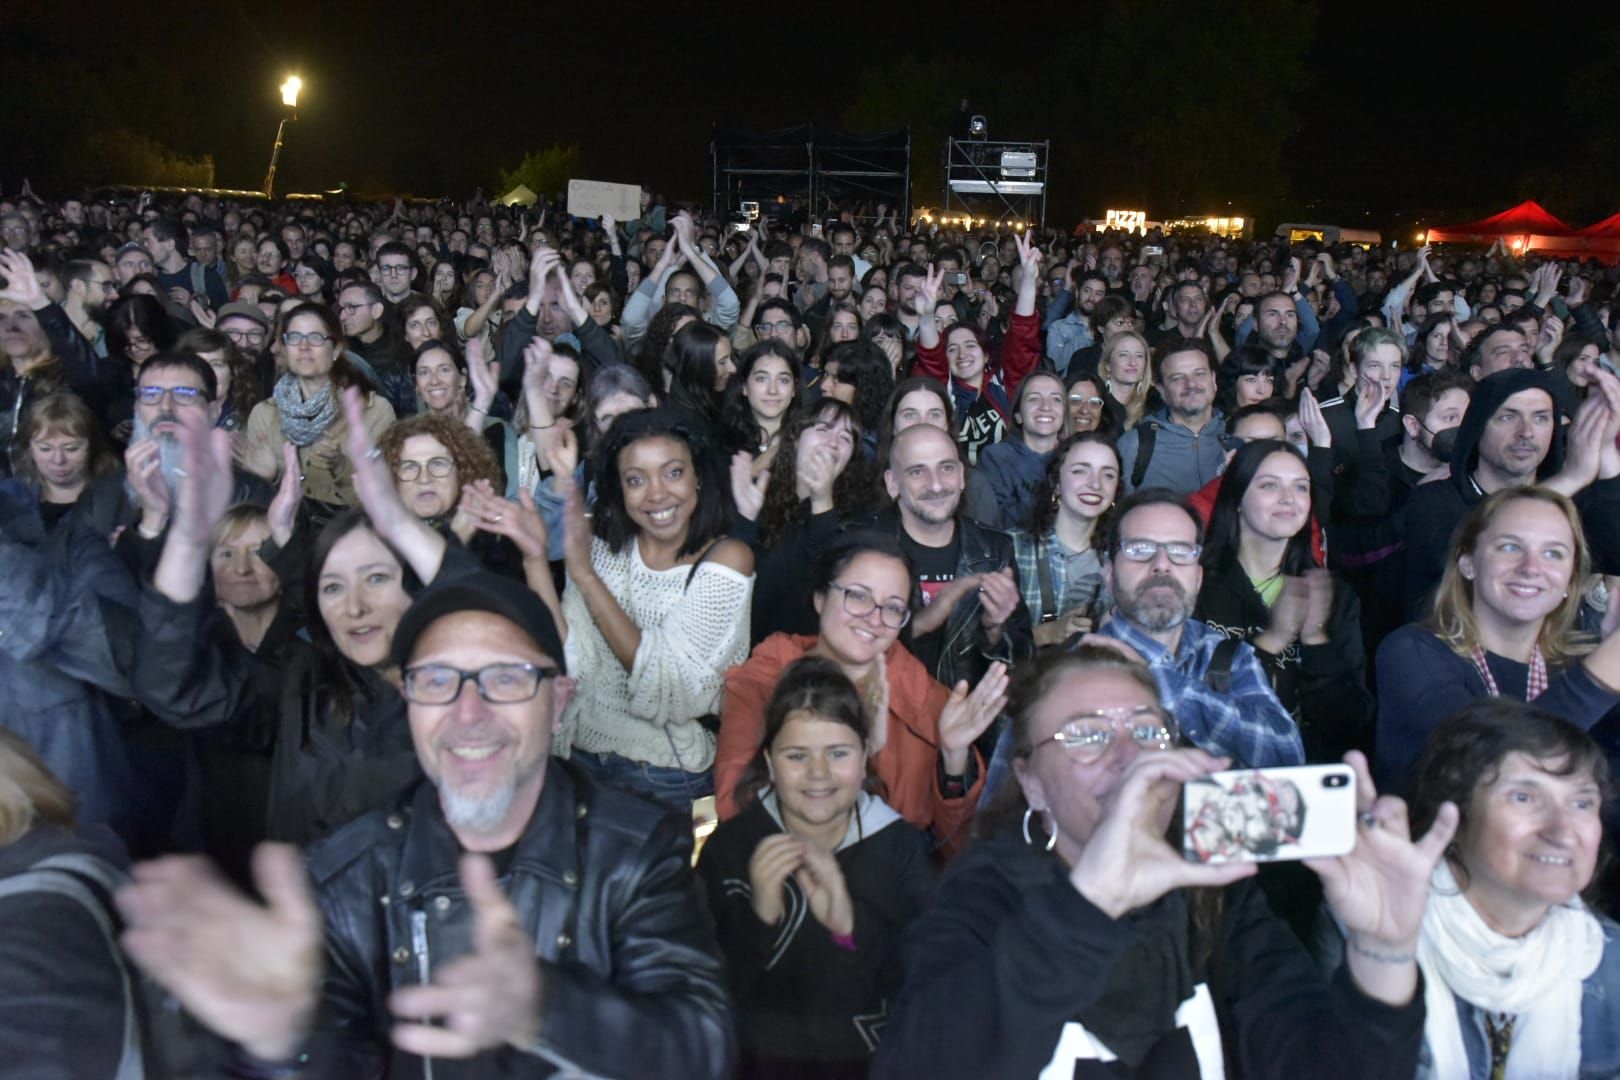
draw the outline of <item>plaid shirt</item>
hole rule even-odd
[[[1249,645],[1240,643],[1232,662],[1230,691],[1219,694],[1204,682],[1216,648],[1226,637],[1199,620],[1186,620],[1175,654],[1122,617],[1116,610],[1098,631],[1131,646],[1148,661],[1165,707],[1174,715],[1181,731],[1191,743],[1207,751],[1232,758],[1232,768],[1261,768],[1303,765],[1306,759],[1296,723],[1280,703],[1257,656]]]
[[[1033,621],[1039,626],[1043,613],[1037,552],[1043,546],[1051,576],[1053,614],[1062,615],[1067,611],[1070,589],[1069,572],[1074,563],[1069,549],[1057,538],[1055,527],[1047,531],[1039,546],[1033,534],[1022,528],[1007,530],[1013,542],[1020,589]],[[1074,592],[1091,592],[1091,602],[1095,602],[1103,587],[1099,561],[1095,581],[1080,580],[1074,583]]]
[[[1218,694],[1203,681],[1217,646],[1226,637],[1199,620],[1188,619],[1184,624],[1176,653],[1172,654],[1150,635],[1134,627],[1115,610],[1097,632],[1129,645],[1148,661],[1164,706],[1173,714],[1184,737],[1196,747],[1232,759],[1232,768],[1264,768],[1301,765],[1306,762],[1298,726],[1279,701],[1251,646],[1240,643],[1232,662],[1230,691]],[[1006,724],[988,769],[980,804],[983,808],[1011,771],[1011,724]]]

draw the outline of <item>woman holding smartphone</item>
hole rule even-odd
[[[1326,980],[1250,878],[1254,863],[1203,865],[1187,861],[1165,837],[1183,785],[1225,768],[1226,762],[1193,748],[1176,748],[1177,730],[1147,669],[1110,649],[1087,645],[1073,652],[1045,652],[1022,664],[1008,704],[1013,726],[1015,784],[1007,785],[1003,813],[982,823],[983,839],[954,862],[908,938],[903,986],[874,1062],[873,1077],[1088,1076],[1412,1076],[1418,1067],[1424,1017],[1416,951],[1433,869],[1455,830],[1457,810],[1444,803],[1427,835],[1412,841],[1401,800],[1377,795],[1360,754],[1346,757],[1357,776],[1358,839],[1350,854],[1307,861],[1322,881],[1330,912],[1348,932],[1349,947],[1338,971]]]

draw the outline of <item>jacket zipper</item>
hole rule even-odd
[[[416,956],[419,983],[424,986],[431,984],[431,963],[426,926],[427,918],[425,909],[411,911],[411,924],[412,948]],[[425,1080],[433,1080],[434,1074],[432,1058],[422,1057]]]

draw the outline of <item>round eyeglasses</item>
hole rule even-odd
[[[860,618],[870,614],[875,608],[881,611],[880,620],[887,627],[898,630],[904,628],[910,620],[912,613],[909,606],[893,600],[880,605],[870,591],[861,586],[846,586],[836,582],[830,582],[827,588],[841,592],[844,611],[851,616]]]

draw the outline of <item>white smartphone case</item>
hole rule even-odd
[[[1187,860],[1210,864],[1283,861],[1342,855],[1353,849],[1356,841],[1356,788],[1354,772],[1348,765],[1320,765],[1257,770],[1237,770],[1219,773],[1183,785],[1183,851]]]

